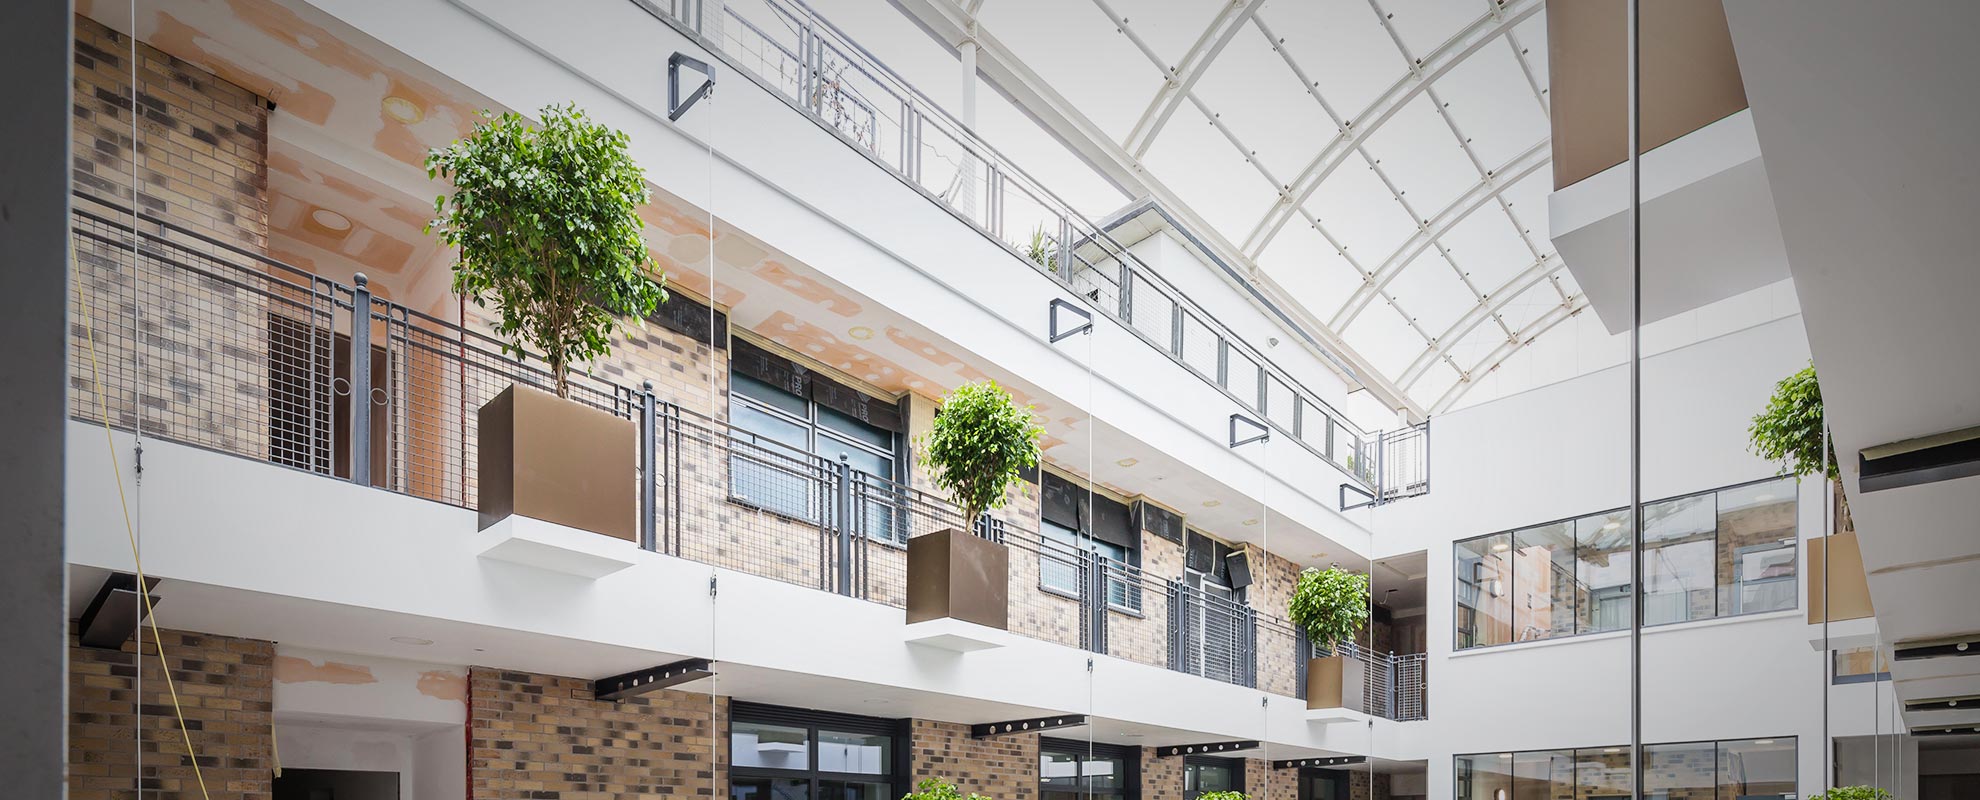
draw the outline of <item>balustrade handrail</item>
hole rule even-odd
[[[380,430],[357,419],[379,420],[386,430],[379,456],[383,469],[369,485],[474,509],[475,438],[472,410],[513,382],[548,388],[549,372],[504,352],[494,338],[320,276],[184,226],[139,213],[133,228],[130,210],[84,195],[107,212],[76,208],[73,221],[84,288],[105,337],[96,346],[122,349],[104,361],[129,373],[119,357],[162,328],[230,330],[260,337],[240,343],[205,341],[178,348],[233,362],[162,362],[149,370],[193,388],[177,395],[121,384],[106,414],[118,426],[152,404],[262,436],[248,441],[199,439],[198,430],[145,426],[146,434],[347,479],[337,461],[344,446],[354,466],[372,438],[338,430]],[[657,400],[649,386],[636,390],[602,377],[571,373],[579,400],[640,422],[653,445],[641,462],[642,516],[675,525],[666,536],[647,528],[645,546],[747,571],[756,564],[721,562],[733,533],[684,541],[677,526],[683,517],[736,506],[736,464],[748,464],[802,488],[791,507],[757,507],[753,513],[799,518],[793,531],[816,530],[821,558],[840,572],[795,580],[898,606],[906,575],[897,550],[911,535],[967,525],[960,509],[946,497],[774,440],[699,410]],[[1260,682],[1257,637],[1261,631],[1288,636],[1292,626],[1277,615],[1045,536],[1015,513],[997,512],[966,526],[1032,558],[1072,569],[1081,579],[1080,616],[1097,627],[1086,645],[1104,653],[1118,611],[1140,616],[1144,602],[1167,603],[1183,624],[1208,624],[1219,649],[1214,654],[1219,678],[1251,686]],[[337,411],[330,398],[346,390],[330,339],[352,336],[351,352],[361,352],[357,334],[376,327],[384,364],[372,401]],[[198,406],[202,380],[222,375],[254,397],[246,410]],[[72,388],[72,414],[94,420],[86,386]],[[295,323],[307,340],[277,344],[277,328]],[[307,386],[302,396],[281,399],[282,379]],[[306,360],[283,379],[275,362],[291,357]],[[279,453],[282,435],[301,438],[295,453]],[[438,407],[436,418],[420,420],[424,402]],[[1168,652],[1192,646],[1171,634]],[[130,319],[106,319],[114,302]],[[884,545],[894,556],[869,552],[866,543]]]
[[[1374,489],[1378,478],[1372,469],[1374,436],[1357,426],[1325,400],[1114,239],[1106,228],[1087,218],[829,20],[801,0],[755,0],[781,18],[799,40],[794,46],[776,40],[763,24],[745,17],[736,3],[723,3],[721,13],[779,52],[798,84],[787,99],[827,130],[838,132],[879,164],[936,201],[1136,335],[1318,457],[1335,464],[1354,481]],[[892,162],[880,150],[877,131],[846,131],[825,115],[821,101],[829,71],[849,67],[900,103],[900,156]],[[703,6],[695,0],[631,0],[636,6],[692,38],[745,73],[756,73],[745,62],[757,54],[728,48],[726,23],[716,31],[703,30]],[[1191,346],[1182,339],[1187,319],[1208,330],[1217,341],[1205,347],[1229,347],[1260,370],[1250,399],[1238,395],[1239,384],[1190,363]],[[1055,252],[1032,258],[1007,240],[1006,211],[1012,200],[1036,203],[1051,219],[1040,220],[1039,229]],[[932,125],[962,151],[955,159],[936,154],[957,167],[955,178],[939,189],[924,184],[922,150],[929,145],[924,125]],[[878,127],[886,118],[859,87],[846,85],[843,74],[832,74],[829,92],[851,98],[865,111],[868,125]],[[1135,291],[1151,292],[1171,304],[1171,320],[1136,323]],[[1267,407],[1274,381],[1291,393],[1295,408],[1291,413]],[[1320,413],[1326,424],[1314,434],[1297,409],[1302,402]],[[1323,357],[1351,376],[1355,370],[1315,341]],[[1168,327],[1169,342],[1157,341],[1148,326]],[[964,184],[973,188],[960,208],[954,194]],[[980,219],[974,183],[981,181],[985,195]],[[793,76],[761,74],[757,81],[779,81]],[[839,60],[828,64],[821,48],[830,48]],[[1333,430],[1345,432],[1348,442],[1334,443]],[[1091,259],[1079,253],[1096,249]],[[975,173],[980,160],[985,172]]]

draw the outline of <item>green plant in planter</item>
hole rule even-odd
[[[1044,228],[1041,224],[1036,226],[1026,242],[1019,248],[1027,258],[1039,266],[1053,272],[1057,272],[1057,265],[1054,260],[1050,243]]]
[[[993,381],[963,384],[945,397],[931,429],[920,442],[924,460],[932,468],[934,485],[948,492],[965,513],[966,524],[973,525],[985,510],[1003,506],[1006,490],[1018,480],[1022,471],[1037,466],[1039,441],[1042,431],[1029,407],[1019,407],[1008,393]]]
[[[1242,792],[1226,790],[1228,791],[1206,792],[1199,796],[1199,800],[1248,800],[1248,796]]]
[[[1350,641],[1368,622],[1370,615],[1370,576],[1358,574],[1333,566],[1326,569],[1306,568],[1299,576],[1288,605],[1288,617],[1294,625],[1305,631],[1311,644],[1326,647],[1331,651],[1341,643]]]
[[[438,197],[428,229],[459,250],[451,288],[484,308],[492,299],[499,313],[496,329],[505,350],[523,358],[529,348],[541,354],[554,377],[558,396],[570,397],[566,367],[610,354],[610,336],[619,329],[621,315],[642,322],[666,297],[664,281],[647,249],[637,209],[650,199],[642,171],[628,155],[626,134],[589,120],[575,105],[544,107],[540,126],[511,111],[495,117],[486,112],[468,135],[446,147],[430,151],[424,163],[430,178],[450,180],[454,193]]]
[[[1764,410],[1753,418],[1749,431],[1753,452],[1765,458],[1782,463],[1782,475],[1804,476],[1822,474],[1832,481],[1840,477],[1832,446],[1828,449],[1825,469],[1823,401],[1813,364],[1778,382]]]
[[[1813,796],[1810,800],[1891,800],[1892,795],[1884,789],[1866,786],[1852,786],[1848,787],[1838,787]]]
[[[989,800],[973,792],[964,797],[956,785],[938,778],[923,778],[916,786],[915,790],[903,796],[902,800]]]

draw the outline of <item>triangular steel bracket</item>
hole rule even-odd
[[[1093,328],[1093,318],[1091,312],[1062,298],[1055,298],[1050,301],[1049,314],[1049,341],[1055,344],[1067,338],[1084,333],[1090,334]],[[1062,311],[1077,316],[1079,323],[1068,328],[1062,325]]]
[[[677,121],[694,105],[712,92],[716,82],[715,71],[711,65],[680,52],[675,52],[668,60],[669,121]],[[681,95],[679,73],[683,65],[704,75],[704,81],[683,99]]]
[[[1242,414],[1232,413],[1229,419],[1229,447],[1236,448],[1246,444],[1268,440],[1270,436],[1270,429],[1263,424]]]

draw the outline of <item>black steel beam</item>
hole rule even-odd
[[[971,726],[971,737],[976,738],[984,738],[1015,733],[1035,732],[1045,730],[1083,725],[1087,723],[1087,715],[1069,714],[1041,718],[990,723],[975,724]]]
[[[1161,746],[1156,749],[1156,756],[1161,757],[1171,757],[1181,755],[1205,755],[1228,754],[1260,747],[1260,742],[1255,740],[1216,742],[1210,743]]]
[[[107,577],[81,616],[78,623],[78,643],[88,647],[114,650],[119,649],[131,638],[146,615],[146,605],[137,590],[138,583],[135,575],[128,573],[114,573]],[[147,578],[148,589],[155,590],[159,582],[158,578]],[[153,596],[150,605],[154,607],[160,600]]]
[[[1980,429],[1968,429],[1864,450],[1859,453],[1859,489],[1865,493],[1980,475]]]
[[[624,700],[665,688],[713,676],[712,662],[708,659],[693,658],[600,679],[593,681],[593,696],[599,700]]]
[[[1272,769],[1323,768],[1348,766],[1366,763],[1367,756],[1354,755],[1354,756],[1319,757],[1299,759],[1281,760],[1276,760],[1271,763]]]

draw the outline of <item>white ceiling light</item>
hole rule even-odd
[[[434,641],[418,637],[406,636],[393,636],[390,640],[397,643],[418,646],[424,646],[433,645]]]
[[[350,219],[341,213],[322,208],[314,208],[310,213],[310,220],[316,225],[329,231],[339,233],[348,232],[352,226]]]

